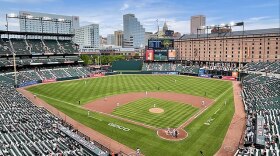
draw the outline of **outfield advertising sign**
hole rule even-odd
[[[23,83],[22,83],[18,86],[20,87],[24,87],[36,84],[38,84],[38,81],[31,81]]]

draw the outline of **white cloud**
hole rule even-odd
[[[72,7],[70,6],[66,8],[62,6],[58,6],[62,9],[51,9],[46,11],[44,10],[41,12],[56,12],[57,14],[74,15],[80,16],[80,25],[82,26],[94,23],[100,24],[100,34],[104,36],[108,34],[112,34],[114,31],[123,29],[123,14],[128,13],[134,13],[135,15],[146,30],[146,31],[153,32],[157,31],[157,24],[156,20],[158,19],[160,28],[161,28],[165,20],[170,28],[181,33],[189,33],[190,29],[190,16],[197,13],[201,13],[201,10],[187,6],[183,6],[179,4],[175,4],[171,1],[159,0],[123,0],[113,3],[116,5],[100,6],[94,8],[94,10],[91,6],[87,7]],[[279,27],[279,20],[271,19],[272,18],[277,18],[273,15],[267,16],[259,16],[255,15],[246,19],[238,19],[243,17],[236,16],[237,20],[226,14],[216,10],[214,10],[218,12],[211,12],[211,10],[207,10],[207,25],[215,24],[228,23],[232,20],[239,21],[245,21],[245,30],[254,29],[258,29],[275,27]],[[0,5],[2,1],[3,2],[17,3],[22,4],[26,3],[30,4],[33,3],[37,4],[47,2],[56,2],[56,0],[0,0]],[[0,29],[5,29],[5,13],[10,12],[18,12],[18,8],[0,8]],[[14,24],[10,24],[11,30],[13,27],[16,31],[19,27],[18,21],[13,21]],[[270,6],[272,4],[263,4],[262,6],[253,6],[256,7],[264,7],[263,5]],[[35,8],[29,11],[42,11],[40,10],[35,10],[41,7]]]
[[[190,22],[189,20],[183,21],[179,21],[173,20],[175,21],[167,22],[167,24],[170,28],[171,30],[175,30],[176,32],[180,32],[182,34],[190,33]]]
[[[128,9],[129,8],[129,4],[125,3],[124,3],[120,10],[123,11]]]
[[[268,19],[271,17],[268,16],[261,16],[257,17],[253,17],[246,20],[248,22],[254,22]]]

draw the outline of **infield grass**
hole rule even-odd
[[[190,118],[193,114],[199,110],[199,109],[187,104],[170,101],[153,98],[144,98],[139,100],[138,100],[119,107],[114,110],[113,114],[121,117],[126,118],[152,126],[158,128],[169,128],[167,127],[176,128],[178,127]],[[156,108],[160,108],[164,110],[164,112],[159,114],[149,112],[149,109],[154,107],[155,104]]]
[[[149,156],[171,156],[179,155],[194,156],[199,155],[202,150],[205,156],[211,156],[215,154],[220,147],[228,128],[234,112],[232,83],[228,81],[223,81],[182,76],[165,76],[143,75],[120,75],[102,78],[82,80],[72,81],[35,86],[27,89],[39,97],[74,119],[87,126],[133,149],[140,148],[142,153]],[[76,100],[81,99],[83,103],[106,96],[131,92],[158,91],[159,86],[161,91],[169,91],[207,97],[215,100],[215,103],[199,116],[190,124],[184,128],[188,133],[188,137],[184,140],[175,142],[164,140],[158,137],[155,131],[140,126],[116,119],[97,113],[92,112],[91,114],[94,118],[87,117],[87,111],[81,108]],[[108,126],[109,123],[114,123],[130,129],[131,130],[127,132]],[[210,125],[204,124],[211,119]],[[110,143],[104,145],[110,148]],[[225,105],[225,100],[228,103]],[[177,81],[175,84],[175,78]]]

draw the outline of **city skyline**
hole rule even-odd
[[[161,28],[165,20],[167,21],[168,27],[183,34],[190,33],[190,17],[194,15],[201,14],[206,16],[206,25],[243,21],[245,22],[245,29],[247,30],[267,28],[279,28],[279,0],[273,0],[266,1],[258,0],[236,0],[226,1],[218,0],[214,3],[205,2],[205,1],[188,2],[177,0],[172,1],[162,0],[141,0],[136,2],[131,0],[119,0],[115,1],[111,0],[105,1],[92,1],[86,0],[82,2],[72,0],[68,1],[64,0],[43,0],[39,1],[35,0],[0,0],[0,29],[4,31],[6,22],[5,17],[5,13],[17,13],[20,11],[27,11],[49,13],[53,13],[61,15],[78,16],[80,17],[80,26],[83,26],[95,23],[100,25],[100,34],[103,36],[107,36],[107,34],[112,34],[114,31],[123,29],[122,20],[123,15],[129,13],[135,14],[148,33],[157,31],[157,24],[156,20],[158,19]],[[16,20],[9,20],[10,30],[19,30],[19,22]],[[217,4],[221,4],[218,9]]]

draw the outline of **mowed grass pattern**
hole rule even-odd
[[[77,121],[133,149],[140,148],[142,153],[147,156],[171,156],[175,155],[194,156],[199,155],[202,150],[205,156],[209,156],[214,155],[221,146],[221,144],[228,128],[234,112],[234,102],[233,97],[232,82],[183,76],[159,75],[119,75],[102,78],[83,80],[72,81],[34,86],[28,89],[39,97]],[[83,99],[83,103],[95,99],[110,95],[133,92],[157,91],[157,86],[159,86],[161,91],[168,91],[188,94],[200,96],[205,96],[209,98],[216,99],[215,103],[211,106],[202,114],[195,119],[191,124],[184,128],[188,133],[188,137],[184,140],[176,142],[164,140],[158,137],[155,131],[150,129],[97,113],[90,114],[96,118],[88,118],[88,112],[78,105],[77,99]],[[126,132],[107,125],[110,123],[114,123],[130,129],[130,131]],[[216,118],[210,125],[204,125],[211,118]],[[104,145],[110,148],[110,143]],[[224,101],[227,101],[227,105],[224,105]],[[176,78],[177,82],[173,82]]]
[[[199,110],[199,109],[187,104],[164,100],[152,98],[144,98],[139,100],[138,100],[125,105],[119,107],[114,110],[113,114],[121,117],[126,118],[152,126],[158,128],[165,128],[169,127],[172,128],[176,128],[189,119],[193,114]],[[149,112],[149,109],[154,107],[154,103],[156,107],[156,108],[160,108],[164,110],[164,112],[159,114],[157,114]]]
[[[120,75],[116,76],[110,76],[102,78],[89,79],[73,81],[68,81],[56,83],[46,84],[28,88],[29,91],[33,92],[38,95],[42,95],[62,101],[77,105],[80,100],[82,105],[96,99],[117,94],[127,93],[132,92],[146,92],[144,91],[153,92],[164,92],[168,91],[172,92],[189,94],[198,96],[202,96],[207,97],[213,99],[223,93],[224,90],[231,86],[231,83],[217,80],[200,79],[192,77],[181,76],[165,75]]]

